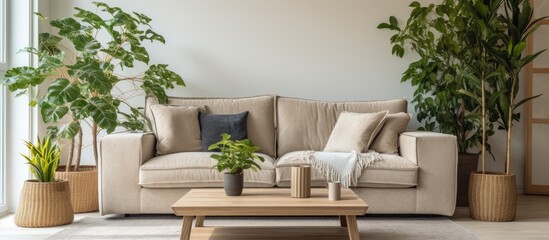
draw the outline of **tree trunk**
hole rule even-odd
[[[514,99],[514,95],[515,87],[518,77],[519,79],[518,73],[512,80],[512,82],[511,91],[509,95],[509,99],[508,120],[507,118],[508,123],[507,130],[506,128],[507,133],[506,154],[506,175],[510,175],[510,158],[511,138],[511,134],[513,115]]]
[[[484,72],[482,72],[481,75],[481,81],[482,101],[482,148],[481,152],[482,170],[482,174],[485,174],[485,167],[486,147],[486,112],[485,91],[485,85]]]
[[[463,98],[460,98],[461,102],[459,109],[458,118],[459,132],[460,130],[459,137],[459,151],[463,153],[465,153],[467,149],[466,150],[465,144],[465,140],[467,136],[467,132],[465,130],[465,103]]]
[[[75,144],[74,143],[75,139],[73,136],[72,139],[70,141],[70,148],[68,156],[68,159],[66,165],[65,172],[69,172],[71,170],[72,166],[73,157],[74,153]]]
[[[97,141],[98,129],[98,125],[95,123],[93,123],[92,129],[93,151],[95,163],[96,168],[98,165],[98,152]]]
[[[79,124],[78,140],[77,157],[75,167],[75,171],[79,171],[80,164],[81,160],[81,153],[83,145],[83,134],[81,126]]]

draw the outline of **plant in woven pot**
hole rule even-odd
[[[22,155],[30,166],[30,170],[35,179],[25,181],[21,192],[19,204],[16,210],[14,220],[16,225],[22,227],[45,227],[63,225],[71,223],[74,217],[70,196],[70,189],[67,180],[57,180],[54,173],[60,161],[60,150],[58,144],[49,136],[41,140],[39,137],[35,146],[32,142],[24,142],[29,150],[29,155]]]
[[[165,39],[151,29],[150,18],[140,13],[128,13],[117,7],[112,7],[102,2],[92,2],[97,9],[93,11],[76,8],[75,16],[49,21],[54,33],[40,33],[39,38],[39,49],[27,48],[23,50],[38,57],[37,67],[16,67],[7,71],[2,83],[8,86],[9,91],[19,94],[26,94],[29,88],[44,85],[48,87],[44,94],[36,96],[29,104],[39,107],[43,122],[53,125],[48,127],[49,133],[59,138],[69,149],[66,166],[58,169],[57,177],[70,180],[74,208],[76,212],[98,211],[97,170],[94,166],[80,166],[84,135],[91,138],[94,159],[97,166],[98,158],[98,136],[101,132],[112,133],[118,127],[132,131],[142,131],[150,128],[141,108],[133,106],[129,100],[135,97],[141,97],[145,94],[156,96],[160,103],[167,103],[168,99],[164,89],[173,89],[176,85],[185,86],[182,78],[174,72],[169,70],[166,64],[150,64],[149,54],[143,44],[145,41],[165,43]],[[140,74],[134,75],[125,74],[135,66],[143,70]]]
[[[539,27],[539,21],[544,18],[532,19],[533,11],[528,0],[503,0],[499,8],[495,9],[493,14],[499,15],[491,31],[497,32],[492,40],[483,42],[490,54],[497,67],[493,73],[497,77],[482,82],[483,93],[488,92],[497,98],[492,105],[483,95],[480,100],[484,109],[493,107],[493,114],[489,117],[483,109],[486,121],[495,120],[498,124],[500,129],[505,130],[507,135],[505,169],[504,173],[485,171],[484,162],[485,162],[484,145],[482,151],[482,171],[471,174],[470,183],[470,216],[474,219],[485,221],[513,221],[516,216],[516,178],[510,169],[511,132],[514,122],[519,120],[520,116],[516,108],[538,96],[522,99],[516,99],[519,89],[520,71],[541,54],[544,50],[528,55],[523,54],[528,36],[534,33]],[[480,3],[476,3],[480,6],[474,17],[479,23],[478,27],[487,26],[484,20],[486,15]]]
[[[212,167],[215,168],[220,172],[226,171],[224,174],[224,189],[227,196],[241,196],[244,184],[244,170],[250,169],[257,171],[261,169],[261,166],[254,160],[265,161],[263,157],[255,154],[260,148],[254,144],[251,140],[247,139],[234,141],[230,139],[232,135],[226,134],[221,134],[222,139],[208,147],[208,151],[219,150],[221,154],[213,154],[210,156],[218,162]]]
[[[482,144],[481,117],[481,108],[476,97],[464,94],[460,90],[464,89],[477,95],[481,92],[478,81],[471,81],[468,76],[480,76],[478,72],[470,66],[480,65],[483,60],[475,47],[475,40],[483,33],[468,31],[472,24],[470,1],[446,0],[437,5],[431,4],[424,6],[417,2],[410,3],[412,11],[404,26],[400,26],[396,18],[391,16],[388,22],[379,24],[377,28],[390,30],[396,33],[390,39],[393,46],[392,54],[402,58],[408,49],[420,56],[418,60],[409,64],[401,79],[402,82],[410,82],[415,89],[412,102],[417,113],[417,119],[422,125],[418,130],[431,131],[438,131],[456,136],[458,144],[458,181],[457,206],[468,206],[467,196],[469,177],[470,173],[477,170],[479,155],[478,149]],[[487,130],[488,137],[494,133],[492,129],[493,124],[489,123]]]

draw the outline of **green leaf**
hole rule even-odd
[[[168,69],[168,64],[157,64],[155,65],[151,65],[145,73],[143,80],[148,81],[154,82],[163,86],[166,88],[170,89],[174,88],[174,84],[181,86],[185,86],[183,79],[176,73]]]
[[[80,95],[80,90],[77,84],[71,83],[68,79],[62,78],[57,79],[49,86],[47,94],[45,97],[47,101],[56,105],[62,105],[68,102],[71,102],[77,99]]]
[[[33,14],[39,18],[41,20],[47,20],[47,17],[43,16],[44,15],[39,12],[34,12]]]
[[[148,24],[153,20],[144,14],[133,12],[134,16],[135,14],[137,18],[138,18],[140,23],[148,25]]]
[[[95,97],[90,98],[88,103],[83,111],[89,112],[94,122],[100,127],[107,130],[107,133],[110,133],[114,131],[117,125],[117,117],[116,108],[108,101],[103,98]]]
[[[131,44],[131,50],[133,54],[135,59],[142,62],[146,64],[148,64],[150,59],[149,60],[149,55],[146,49],[143,47],[139,45],[135,44]]]
[[[420,3],[416,1],[414,1],[408,6],[411,7],[416,8],[421,7]]]
[[[80,119],[84,119],[90,116],[91,113],[87,111],[86,111],[85,107],[86,107],[88,102],[84,99],[80,98],[72,102],[70,106],[70,110],[75,118]]]
[[[50,21],[51,26],[59,29],[59,35],[67,37],[76,32],[79,32],[81,28],[82,27],[80,23],[73,18],[69,17],[67,18],[59,19]]]
[[[154,41],[158,41],[164,44],[165,44],[165,40],[164,37],[158,34],[150,29],[147,29],[146,32],[144,32],[146,33],[139,37],[140,40],[150,40],[151,42]]]
[[[62,52],[61,51],[57,46],[62,39],[62,38],[58,37],[49,33],[40,33],[39,36],[39,46],[40,52],[45,52],[54,55],[60,54]]]
[[[391,15],[389,19],[390,25],[394,26],[398,26],[398,22],[396,18],[397,17],[392,16]]]
[[[73,34],[67,37],[73,44],[76,50],[86,53],[90,55],[96,55],[98,51],[101,47],[101,44],[91,35],[87,33],[83,34]]]
[[[59,136],[66,139],[71,139],[77,135],[80,129],[80,125],[79,122],[70,122],[70,123],[64,126],[59,129]]]
[[[46,123],[55,123],[61,120],[67,113],[69,109],[67,106],[61,106],[53,105],[46,101],[40,101],[39,106],[43,120]]]
[[[108,54],[114,58],[120,60],[120,65],[123,67],[133,67],[134,65],[134,58],[132,52],[130,52],[122,48],[121,48],[114,46],[114,47],[107,49],[101,49],[100,51],[104,52]]]
[[[524,99],[520,101],[514,105],[513,110],[517,108],[527,102],[536,98],[540,97],[543,94],[538,94],[540,95],[531,96]]]
[[[32,86],[36,86],[40,84],[45,80],[46,76],[43,75],[40,70],[36,69],[32,67],[17,67],[8,70],[5,74],[3,79],[1,81],[2,84],[8,85],[9,91],[14,92],[18,90],[25,90]]]
[[[89,82],[92,90],[97,91],[101,94],[109,94],[113,87],[113,85],[111,81],[105,74],[98,63],[94,61],[89,61],[85,62],[83,61],[79,61],[74,65],[69,67],[69,74],[70,74],[87,82]]]
[[[81,8],[76,7],[74,8],[78,11],[74,16],[79,18],[84,22],[88,23],[89,24],[94,28],[99,30],[102,26],[106,26],[105,21],[98,15],[92,12],[85,10]]]
[[[158,84],[154,83],[150,81],[145,81],[141,86],[141,87],[145,92],[148,95],[152,95],[156,97],[160,103],[164,104],[167,103],[168,99],[168,97],[165,92],[164,88]]]
[[[515,46],[513,52],[513,56],[518,57],[520,57],[523,51],[526,47],[526,43],[524,42],[520,42],[516,45]]]

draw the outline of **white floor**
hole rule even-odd
[[[13,219],[15,214],[7,214],[7,215],[0,217],[0,240],[42,240],[47,238],[65,229],[67,226],[61,226],[45,228],[21,228],[16,226]],[[93,213],[89,213],[75,214],[74,222],[76,222],[83,218],[87,216],[99,216],[98,212]]]
[[[501,223],[485,222],[476,221],[469,218],[467,207],[458,207],[454,216],[449,219],[487,240],[541,239],[545,240],[549,238],[549,196],[531,196],[519,195],[518,200],[518,204],[517,219],[512,222]],[[0,240],[20,240],[24,239],[41,240],[65,229],[66,226],[53,227],[49,228],[20,228],[15,225],[13,219],[14,214],[9,214],[0,218]],[[87,216],[99,216],[98,212],[93,213],[75,214],[75,222]]]

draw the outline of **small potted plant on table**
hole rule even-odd
[[[260,148],[254,144],[251,140],[247,139],[234,141],[230,139],[232,135],[226,134],[222,134],[222,140],[213,144],[208,147],[208,150],[220,150],[220,154],[212,154],[211,157],[217,161],[217,164],[212,167],[215,168],[220,172],[227,170],[224,175],[224,189],[227,196],[239,196],[242,194],[244,179],[243,171],[247,169],[251,169],[257,171],[262,167],[253,160],[257,160],[264,162],[264,158],[255,154]]]
[[[71,203],[69,183],[65,180],[59,180],[55,179],[55,171],[60,161],[60,151],[59,146],[49,137],[45,137],[42,142],[39,138],[36,145],[30,142],[24,142],[31,153],[28,156],[22,155],[30,166],[30,170],[36,180],[26,180],[21,193],[20,202],[14,218],[16,225],[22,227],[45,227],[63,225],[71,223],[74,217]]]

